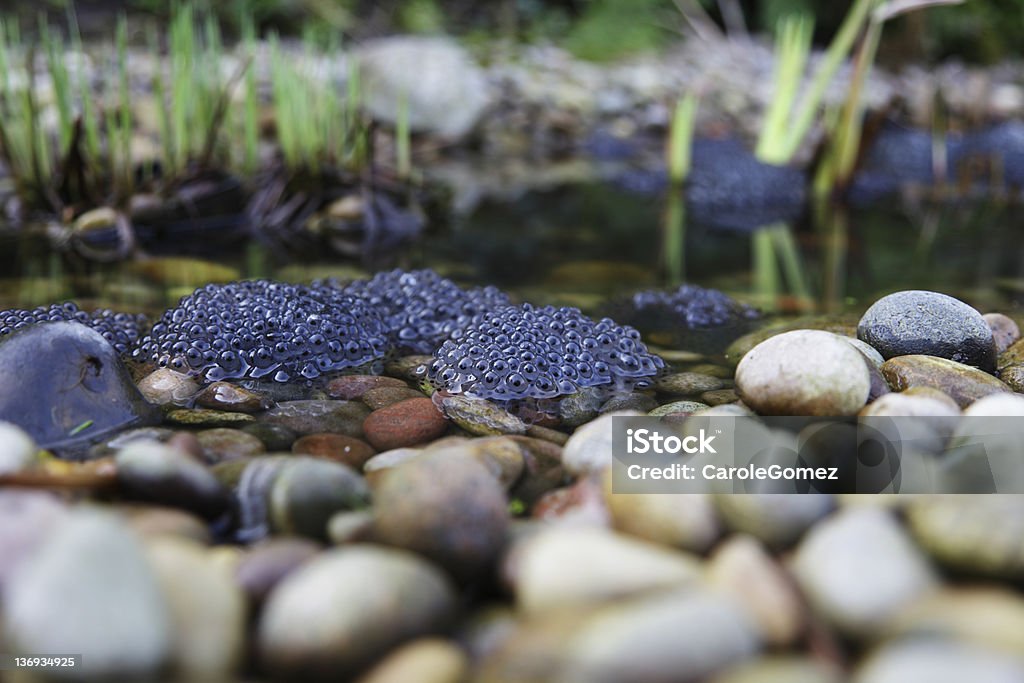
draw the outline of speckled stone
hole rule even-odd
[[[992,330],[980,313],[961,301],[937,292],[917,290],[909,290],[890,294],[875,302],[865,313],[858,325],[857,337],[875,348],[886,359],[907,355],[931,355],[978,367],[984,370],[993,370],[995,363],[995,346]]]
[[[914,387],[931,387],[937,389],[950,396],[962,408],[987,395],[1010,391],[1009,387],[998,379],[976,368],[943,358],[926,355],[908,355],[890,359],[882,366],[882,372],[891,387],[898,392]]]
[[[338,400],[297,400],[284,402],[260,415],[260,421],[270,424],[283,425],[299,435],[311,434],[324,432],[339,433],[358,438],[363,436],[363,422],[371,411],[362,402]]]

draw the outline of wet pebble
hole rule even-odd
[[[258,627],[256,640],[264,667],[270,673],[292,680],[312,678],[337,680],[353,674],[404,642],[445,629],[455,609],[455,594],[448,580],[434,566],[410,553],[393,549],[357,545],[326,551],[289,575],[274,588],[267,600]]]
[[[255,391],[224,381],[218,381],[207,386],[195,397],[196,404],[202,407],[215,410],[244,413],[255,413],[268,409],[272,406],[272,402],[265,394]]]
[[[488,436],[507,434],[526,434],[527,426],[522,420],[496,404],[485,399],[464,395],[466,394],[442,395],[439,393],[434,396],[442,413],[460,427],[473,435]]]
[[[245,551],[234,570],[234,582],[256,604],[260,604],[280,581],[318,555],[322,549],[321,545],[311,540],[297,537],[282,537],[270,539],[252,546]]]
[[[795,330],[772,337],[754,347],[741,359],[736,372],[737,392],[746,404],[761,415],[821,415],[826,416],[853,415],[866,404],[870,390],[870,375],[867,363],[862,354],[840,336],[819,330]]]
[[[266,447],[260,439],[241,430],[228,428],[216,428],[198,431],[195,435],[201,448],[203,458],[208,462],[212,463],[258,455],[266,452]]]
[[[915,387],[931,387],[939,390],[948,395],[962,408],[987,395],[1000,392],[1007,392],[1011,389],[995,377],[973,367],[943,358],[925,355],[907,355],[887,360],[882,369],[883,374],[891,387],[898,392]]]
[[[999,313],[989,313],[982,316],[991,329],[995,346],[996,354],[1001,354],[1017,341],[1021,338],[1021,332],[1017,324],[1014,320],[1003,314]]]
[[[264,445],[266,450],[271,452],[288,451],[297,437],[296,433],[287,427],[282,425],[262,422],[256,422],[242,427],[242,431],[259,439]]]
[[[361,471],[364,464],[377,453],[369,444],[362,440],[340,434],[321,433],[302,436],[291,445],[291,452],[298,454],[310,455],[336,461],[346,465],[357,471]]]
[[[631,411],[606,414],[578,428],[570,437],[563,449],[563,462],[566,469],[570,474],[581,475],[593,472],[599,472],[611,466],[613,457],[612,452],[613,419],[618,416],[637,416],[641,414]]]
[[[756,624],[763,641],[778,648],[794,645],[802,635],[806,621],[801,597],[793,585],[791,577],[765,550],[761,544],[750,536],[737,535],[724,542],[716,549],[707,566],[705,576],[708,583],[736,600]]]
[[[331,399],[360,400],[366,392],[372,389],[384,387],[401,388],[409,388],[405,381],[392,377],[373,375],[344,375],[333,379],[326,385],[326,393]]]
[[[181,406],[186,405],[199,390],[199,386],[195,379],[185,374],[166,368],[159,368],[141,379],[138,384],[139,390],[149,403],[160,406],[174,405]]]
[[[586,387],[563,398],[559,403],[559,416],[562,424],[567,427],[577,427],[591,420],[597,416],[606,399],[604,389],[600,387]]]
[[[699,397],[700,401],[710,406],[715,406],[735,403],[741,399],[734,389],[721,389],[702,393]]]
[[[358,438],[363,438],[363,422],[371,411],[361,402],[340,400],[294,400],[280,403],[260,416],[259,421],[286,427],[299,436],[324,432],[337,433]]]
[[[674,401],[660,406],[647,413],[650,417],[682,416],[689,415],[705,409],[709,407],[707,404],[696,401]]]
[[[379,451],[422,444],[437,438],[443,434],[449,424],[445,417],[429,398],[410,398],[374,411],[364,420],[363,429],[368,442]]]
[[[411,355],[401,357],[390,361],[385,364],[384,370],[385,374],[393,378],[399,378],[416,382],[420,381],[426,375],[426,369],[434,360],[433,355]]]
[[[858,324],[857,337],[879,351],[885,359],[909,355],[924,355],[940,357],[986,370],[993,370],[995,361],[995,347],[992,330],[987,322],[978,311],[957,299],[937,292],[917,290],[909,290],[890,294],[875,302],[865,313]]]
[[[213,519],[227,510],[230,500],[229,492],[206,467],[189,456],[158,442],[135,441],[120,450],[115,457],[118,485],[128,495],[138,500],[177,507],[194,512],[207,519]]]
[[[384,386],[371,389],[367,391],[362,395],[360,400],[364,403],[372,410],[377,410],[408,399],[419,398],[423,398],[424,394],[417,390],[407,387]]]
[[[1016,683],[1024,679],[1024,664],[1020,659],[981,648],[939,640],[911,640],[891,643],[872,653],[858,669],[852,679],[852,683],[906,683],[910,682],[945,683],[960,683],[964,681],[979,683]]]
[[[587,606],[642,593],[694,585],[700,577],[700,564],[696,556],[676,551],[620,533],[595,527],[580,527],[573,525],[557,525],[540,531],[519,541],[511,548],[505,572],[515,592],[517,608],[523,613],[534,614],[561,608]]]
[[[144,680],[157,674],[172,653],[174,633],[168,604],[138,539],[112,514],[85,507],[74,509],[9,581],[4,596],[3,622],[6,646],[16,653],[87,653],[74,673],[81,680]]]
[[[508,526],[507,503],[504,490],[493,475],[475,459],[469,456],[428,452],[387,472],[374,490],[374,536],[379,542],[419,553],[449,570],[455,577],[468,578],[477,575],[492,565],[505,543]]]
[[[598,412],[602,414],[629,410],[646,413],[659,407],[657,401],[653,396],[637,392],[614,395],[602,404]]]
[[[897,612],[934,591],[938,585],[937,577],[927,560],[900,526],[887,512],[876,508],[860,507],[845,509],[813,528],[798,547],[792,566],[797,581],[813,607],[831,623],[849,635],[860,637],[871,636]]]
[[[422,638],[413,641],[395,650],[363,676],[358,679],[358,683],[406,683],[413,680],[419,683],[460,683],[466,679],[469,671],[469,661],[461,649],[449,641],[438,638]]]
[[[33,438],[18,426],[8,422],[0,422],[0,475],[19,471],[30,463],[36,454],[38,449]]]
[[[240,668],[245,649],[246,605],[244,596],[227,569],[215,562],[212,555],[203,547],[181,539],[161,538],[148,543],[147,555],[170,610],[172,635],[171,639],[170,668],[184,680],[225,680]]]
[[[179,409],[168,412],[165,417],[166,421],[178,425],[194,427],[240,427],[255,421],[254,417],[249,414],[201,408],[199,409]]]
[[[715,497],[715,505],[726,526],[734,531],[750,534],[772,548],[782,548],[794,544],[810,527],[834,510],[835,502],[831,496],[816,494],[754,494],[738,495],[724,494]]]
[[[696,396],[704,392],[722,389],[726,383],[720,378],[695,372],[679,372],[666,375],[655,381],[654,386],[655,390],[661,393],[673,396]]]

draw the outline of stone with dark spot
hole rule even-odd
[[[0,419],[23,427],[43,448],[69,449],[98,439],[116,430],[159,422],[159,411],[143,399],[115,350],[99,332],[77,322],[51,322],[30,325],[0,339],[0,385],[6,388],[0,395]]]
[[[921,354],[945,358],[990,372],[995,368],[996,349],[991,327],[979,312],[959,300],[937,292],[917,290],[908,290],[887,295],[873,304],[865,313],[858,324],[857,337],[873,347],[886,359],[906,355]]]

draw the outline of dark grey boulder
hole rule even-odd
[[[996,352],[991,328],[979,312],[962,301],[937,292],[917,290],[908,290],[890,294],[878,300],[865,313],[858,325],[858,338],[875,348],[886,359],[904,355],[919,354],[941,357],[991,372],[995,367]]]
[[[161,419],[158,409],[145,401],[113,347],[97,332],[77,322],[52,322],[27,326],[0,341],[0,385],[4,389],[0,396],[0,420],[11,422],[25,429],[43,448],[56,449],[69,453],[117,429],[156,423]]]

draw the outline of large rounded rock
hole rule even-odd
[[[59,448],[98,438],[114,430],[142,424],[153,424],[159,421],[159,412],[142,397],[114,348],[100,333],[78,322],[55,322],[30,325],[0,340],[0,386],[7,387],[0,395],[0,419],[16,424],[25,429],[43,448]]]
[[[751,349],[739,363],[736,373],[737,390],[743,401],[758,413],[766,415],[800,415],[823,416],[853,415],[867,403],[871,387],[871,380],[866,358],[841,336],[818,330],[795,330],[769,338]]]
[[[476,575],[495,561],[505,542],[508,524],[507,503],[503,487],[486,467],[470,456],[430,451],[387,472],[374,490],[374,535],[381,542],[416,552],[435,561],[459,577],[466,578]]]
[[[67,673],[77,680],[143,680],[156,674],[170,655],[172,642],[171,619],[166,602],[140,543],[115,516],[83,507],[69,516],[31,559],[23,564],[9,582],[3,595],[4,642],[13,652],[83,654],[81,666]]]
[[[455,596],[453,589],[441,572],[415,555],[394,549],[355,545],[324,553],[290,575],[274,589],[267,601],[257,630],[257,642],[263,663],[270,672],[290,680],[309,678],[343,680],[403,642],[444,629],[454,610]]]
[[[489,102],[488,86],[482,71],[462,48],[448,38],[402,36],[375,41],[362,48],[357,55],[364,105],[376,119],[394,124],[402,109],[406,109],[409,125],[414,131],[429,132],[453,139],[461,138],[471,130]]]
[[[941,357],[990,371],[994,368],[996,355],[992,328],[979,312],[961,301],[941,293],[917,290],[909,290],[890,294],[877,301],[865,312],[858,325],[858,337],[879,351],[886,359],[904,355],[921,354]]]
[[[830,622],[848,634],[863,637],[871,634],[900,610],[938,588],[937,578],[928,561],[894,519],[886,512],[876,508],[848,508],[814,528],[803,541],[797,551],[793,564],[794,574],[812,605]]]

